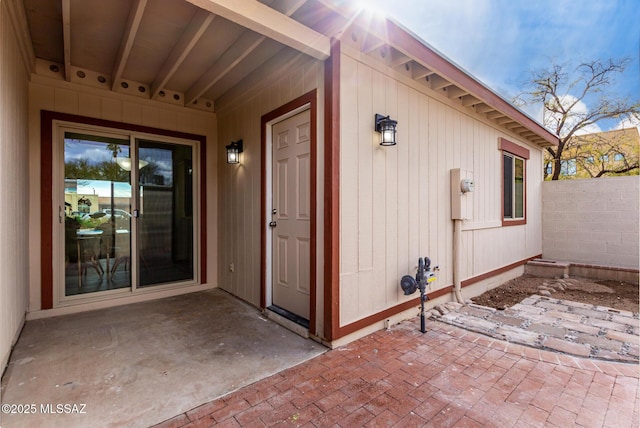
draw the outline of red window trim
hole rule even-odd
[[[527,149],[510,141],[503,138],[499,138],[499,150],[505,151],[525,159],[526,160],[530,160],[530,151]]]
[[[501,195],[501,212],[502,226],[515,226],[528,224],[526,215],[527,211],[527,160],[530,159],[530,151],[523,147],[501,137],[499,140],[498,148],[502,153],[506,152],[510,154],[521,158],[525,160],[523,173],[524,177],[523,208],[524,218],[520,219],[504,219],[504,167],[502,164]]]

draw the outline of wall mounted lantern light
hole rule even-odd
[[[375,130],[380,133],[380,145],[385,146],[391,146],[396,145],[396,129],[397,121],[393,120],[388,116],[384,116],[379,114],[375,114]]]
[[[243,152],[243,140],[239,140],[236,142],[232,142],[226,146],[227,154],[227,164],[236,164],[240,163],[239,158],[239,154]]]

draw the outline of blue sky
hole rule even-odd
[[[628,57],[632,60],[623,75],[619,75],[611,90],[616,95],[636,100],[640,99],[640,1],[635,0],[387,0],[364,0],[367,8],[377,8],[400,23],[451,60],[508,100],[517,95],[530,70],[544,67],[554,60],[560,63],[569,61],[575,65],[590,60]],[[526,108],[526,112],[541,122],[540,108]],[[617,120],[600,124],[600,129],[605,131],[617,126]]]

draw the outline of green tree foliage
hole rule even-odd
[[[129,173],[123,170],[113,161],[102,161],[98,163],[92,163],[87,159],[82,158],[71,161],[65,163],[65,177],[69,179],[88,180],[99,180],[119,182],[124,182],[128,181]]]

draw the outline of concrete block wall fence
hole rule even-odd
[[[543,182],[542,201],[543,216],[542,221],[543,235],[542,246],[544,259],[560,260],[587,264],[635,269],[640,268],[640,238],[639,234],[640,212],[640,176],[625,176],[588,179],[553,181]]]

